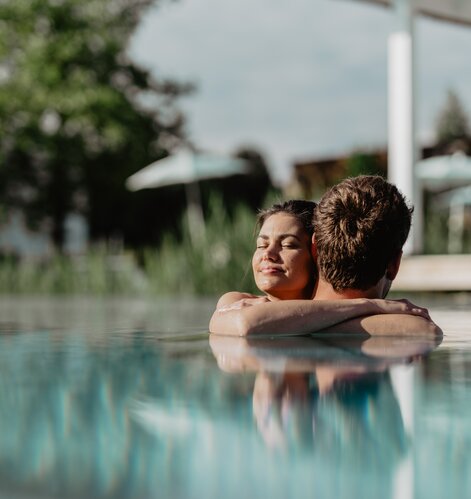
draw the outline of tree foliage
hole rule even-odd
[[[443,149],[452,148],[458,144],[460,148],[467,150],[470,144],[470,135],[469,120],[463,105],[458,96],[453,90],[449,90],[445,105],[439,115],[437,120],[436,131],[438,145]]]
[[[132,226],[135,210],[123,183],[129,175],[166,154],[168,149],[183,136],[183,120],[174,99],[191,88],[168,80],[157,81],[149,72],[133,63],[126,54],[127,45],[142,16],[156,0],[1,0],[0,5],[0,204],[20,208],[34,225],[47,224],[51,229],[55,244],[60,248],[64,240],[63,223],[67,212],[76,211],[84,213],[88,220],[92,237],[103,237],[125,232]]]
[[[346,176],[371,175],[379,175],[386,176],[386,162],[384,157],[380,154],[371,152],[355,151],[347,158],[345,166],[346,168]]]

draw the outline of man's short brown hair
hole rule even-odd
[[[324,280],[331,284],[335,291],[350,289],[366,290],[375,285],[385,274],[388,266],[400,253],[409,233],[413,208],[408,207],[404,198],[397,188],[379,176],[359,176],[344,180],[325,193],[316,209],[314,219],[314,230],[317,248],[317,256],[320,274]]]

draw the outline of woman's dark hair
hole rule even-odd
[[[304,200],[290,200],[280,203],[276,203],[269,208],[260,210],[257,217],[256,229],[260,230],[264,223],[271,216],[280,213],[285,213],[293,216],[301,223],[308,234],[310,238],[313,233],[313,223],[314,211],[317,205],[316,202]]]

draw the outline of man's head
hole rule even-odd
[[[378,176],[360,176],[346,179],[326,192],[318,204],[314,218],[315,245],[320,276],[325,281],[337,292],[349,289],[366,291],[375,285],[384,277],[392,281],[397,272],[403,246],[410,230],[412,209],[408,207],[403,196],[395,186]]]

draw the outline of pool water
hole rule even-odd
[[[155,303],[127,300],[56,300],[4,297],[0,302],[0,497],[13,498],[303,498],[463,498],[471,495],[471,340],[471,314],[467,306],[434,306],[430,313],[446,332],[442,342],[413,338],[296,338],[252,340],[207,336],[207,324],[214,300],[159,301]]]

